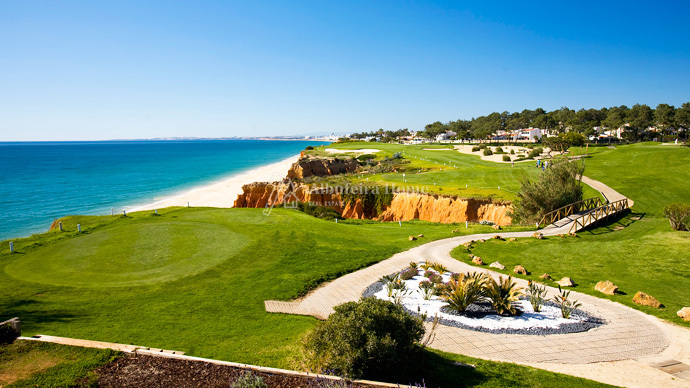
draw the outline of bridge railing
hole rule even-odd
[[[543,227],[552,224],[561,219],[582,211],[597,208],[605,205],[599,197],[593,197],[576,202],[575,202],[545,214],[538,224],[538,227]]]
[[[575,219],[572,224],[569,233],[573,233],[606,218],[610,216],[629,209],[628,199],[627,198],[612,202],[611,202],[587,211],[587,213]]]

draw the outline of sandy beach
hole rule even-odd
[[[187,206],[188,202],[190,207],[213,207],[228,208],[232,207],[234,202],[237,198],[238,194],[242,193],[242,186],[249,183],[256,182],[268,182],[279,181],[286,177],[289,167],[299,159],[299,154],[291,157],[272,164],[263,166],[225,178],[219,181],[185,191],[181,193],[162,198],[152,203],[128,207],[127,211],[131,212],[138,211],[158,209],[174,206]]]

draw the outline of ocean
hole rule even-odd
[[[309,145],[318,146],[324,142],[241,140],[188,140],[184,141],[110,141],[88,142],[0,142],[0,241],[46,231],[54,219],[73,214],[91,215],[110,214],[112,208],[119,212],[126,207],[151,203],[160,198],[215,181],[264,165],[271,164],[295,155]]]

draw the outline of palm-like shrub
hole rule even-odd
[[[487,284],[485,295],[490,301],[492,306],[499,315],[514,315],[518,312],[515,304],[523,292],[522,288],[512,281],[512,277],[504,278],[501,275],[498,282],[489,276]]]
[[[485,275],[476,272],[472,274],[468,273],[456,280],[452,279],[448,282],[448,288],[441,296],[443,300],[447,303],[449,308],[457,312],[462,313],[466,310],[468,306],[480,300],[484,295],[484,291],[487,280]]]
[[[431,270],[432,269],[436,271],[440,274],[442,274],[449,271],[448,270],[447,267],[446,267],[439,263],[430,263]]]
[[[424,280],[426,281],[421,281],[419,284],[419,291],[422,296],[423,300],[430,300],[434,294],[434,290],[435,288],[434,283]]]

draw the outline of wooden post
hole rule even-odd
[[[79,233],[80,233],[82,232],[81,227],[81,225],[79,224],[77,224],[77,228]]]
[[[9,246],[11,254],[12,253],[14,253],[14,247],[13,242],[9,242]]]
[[[62,222],[59,222],[58,227],[59,225],[59,230],[62,231],[64,231]]]

